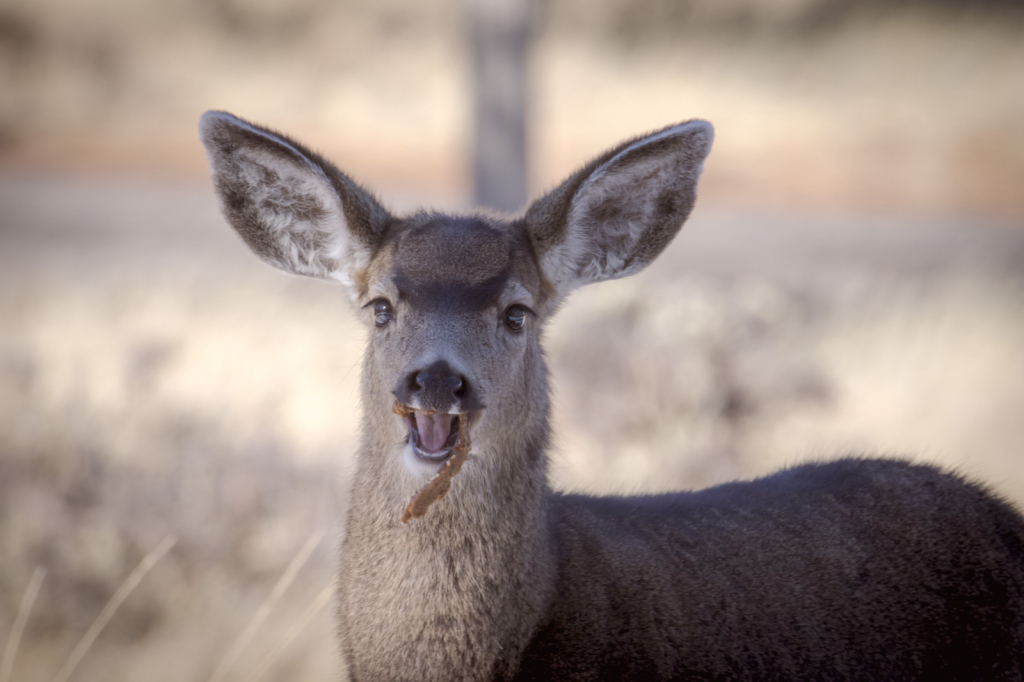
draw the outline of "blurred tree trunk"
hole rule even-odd
[[[474,99],[474,204],[511,212],[519,210],[527,200],[525,119],[526,99],[526,55],[531,35],[531,0],[466,0],[467,20],[472,50]]]

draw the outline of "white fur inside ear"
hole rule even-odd
[[[346,249],[344,244],[345,218],[338,199],[321,173],[312,168],[302,168],[283,162],[273,154],[252,150],[239,152],[239,175],[251,189],[251,198],[259,209],[263,224],[269,231],[286,263],[300,273],[321,277],[338,278]]]
[[[542,269],[561,295],[585,284],[634,274],[649,263],[645,260],[632,260],[641,242],[648,237],[666,192],[676,191],[681,196],[694,191],[713,138],[713,128],[705,121],[690,121],[634,142],[592,173],[574,195],[567,217],[566,236],[562,243],[548,250],[541,258]],[[677,148],[645,156],[636,152],[671,137],[689,138]],[[686,216],[682,214],[676,230]]]
[[[367,267],[370,256],[368,250],[355,243],[349,232],[340,198],[324,171],[285,139],[222,112],[209,112],[202,117],[201,128],[207,147],[212,169],[220,184],[244,195],[250,208],[232,218],[235,208],[222,196],[222,204],[233,225],[253,250],[265,260],[282,269],[298,274],[337,280],[355,297],[354,274]],[[236,144],[224,147],[212,142],[220,135],[231,135],[231,130],[239,130]],[[259,143],[250,136],[261,138],[266,144]]]

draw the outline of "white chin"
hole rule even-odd
[[[414,477],[422,479],[429,479],[436,475],[444,463],[444,461],[433,463],[423,459],[415,454],[412,442],[405,444],[403,451],[403,461],[407,469]]]

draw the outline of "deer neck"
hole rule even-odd
[[[548,534],[547,512],[550,495],[547,477],[548,410],[545,381],[544,390],[530,421],[514,437],[476,447],[452,484],[452,490],[422,517],[403,524],[400,519],[407,502],[424,481],[412,479],[396,451],[396,442],[381,437],[383,420],[391,416],[380,411],[367,415],[354,483],[342,559],[340,595],[341,631],[348,661],[355,679],[471,680],[501,678],[503,670],[513,670],[549,600],[555,577],[554,556]]]

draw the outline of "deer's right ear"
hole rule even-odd
[[[553,306],[572,290],[589,283],[622,277],[638,272],[660,254],[681,228],[694,204],[697,183],[713,140],[713,127],[705,121],[691,120],[629,141],[609,150],[573,175],[556,188],[529,207],[523,220],[549,289],[549,301]]]
[[[200,135],[207,153],[221,207],[226,219],[255,253],[271,265],[295,274],[336,280],[345,284],[353,298],[357,295],[356,284],[391,222],[390,215],[373,196],[316,154],[280,134],[251,124],[224,112],[209,111],[200,119]]]

